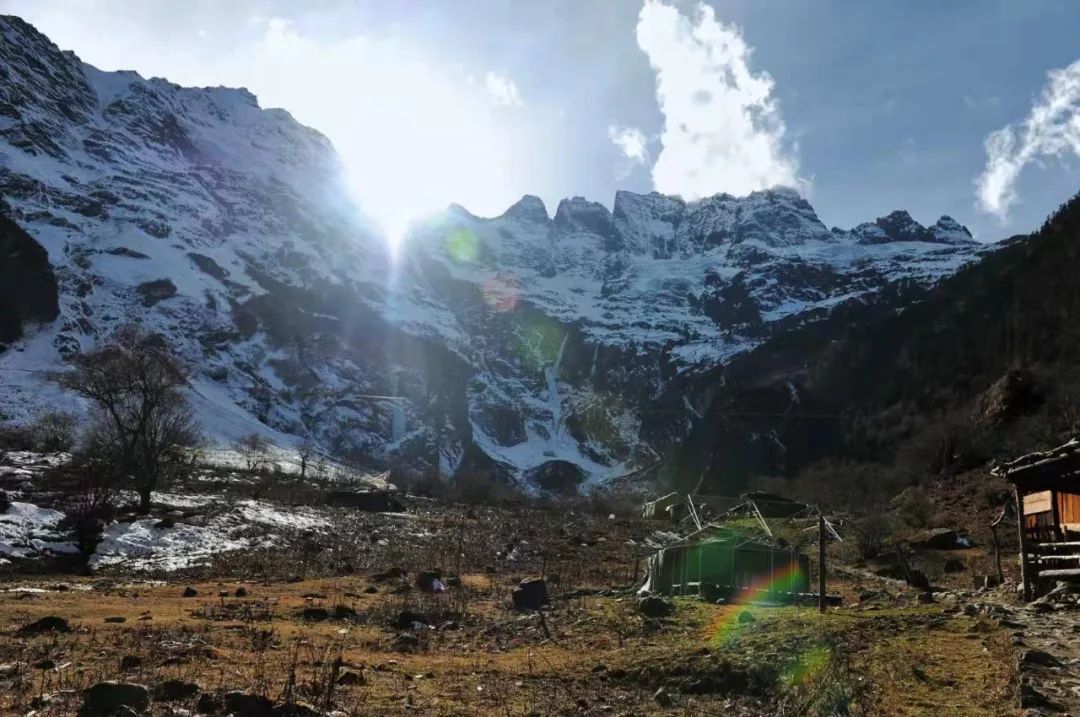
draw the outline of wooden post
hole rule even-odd
[[[1064,532],[1061,526],[1061,522],[1058,501],[1058,493],[1055,489],[1050,491],[1051,503],[1052,519],[1051,540],[1064,540]]]
[[[826,565],[825,520],[824,515],[819,515],[819,548],[818,552],[819,562],[819,578],[818,582],[819,598],[819,612],[824,613],[826,608]]]
[[[1023,598],[1025,602],[1030,601],[1032,596],[1030,569],[1028,563],[1028,556],[1025,519],[1023,508],[1023,502],[1019,487],[1014,487],[1014,500],[1017,519],[1020,553],[1020,564]]]

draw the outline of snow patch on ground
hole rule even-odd
[[[307,531],[322,531],[330,529],[330,522],[324,514],[313,508],[280,506],[261,501],[246,500],[239,502],[200,524],[178,522],[170,523],[151,518],[115,523],[106,530],[88,565],[93,569],[108,567],[122,567],[134,570],[157,570],[170,571],[207,564],[213,556],[233,551],[254,548],[269,548],[281,545],[290,534]],[[162,502],[168,504],[173,496],[162,495]],[[189,503],[198,502],[195,496],[189,496]]]
[[[59,530],[59,525],[65,516],[62,512],[23,502],[12,502],[5,512],[0,515],[0,556],[19,558],[30,558],[46,555],[73,554],[78,552],[77,546],[67,540],[63,532]]]

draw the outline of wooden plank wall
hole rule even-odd
[[[1076,525],[1080,524],[1080,494],[1058,492],[1056,496],[1060,520],[1063,525]]]

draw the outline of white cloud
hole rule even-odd
[[[649,155],[647,146],[648,140],[639,128],[618,126],[613,125],[608,128],[608,137],[618,148],[625,158],[640,164],[648,163]]]
[[[508,76],[489,71],[485,76],[485,85],[493,103],[500,106],[520,106],[524,104],[517,86],[513,79]]]
[[[976,182],[979,208],[997,215],[1003,221],[1007,219],[1009,209],[1018,199],[1015,186],[1021,172],[1027,164],[1041,157],[1063,157],[1073,154],[1080,155],[1080,59],[1065,68],[1055,69],[1048,73],[1049,81],[1022,123],[1008,125],[989,134],[984,143],[987,154],[986,166]]]
[[[688,17],[661,0],[646,0],[639,16],[636,32],[638,45],[645,52],[656,75],[656,98],[665,119],[660,139],[662,147],[651,173],[656,190],[694,199],[724,191],[738,195],[778,185],[798,186],[798,163],[784,141],[785,127],[773,97],[773,79],[765,72],[754,73],[749,66],[751,51],[737,27],[718,21],[711,6],[698,4],[695,17]]]

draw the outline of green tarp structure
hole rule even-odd
[[[809,592],[809,558],[794,549],[773,546],[760,541],[735,534],[725,534],[663,548],[649,558],[648,577],[642,590],[669,595],[697,595],[782,602],[794,601],[798,595]]]

